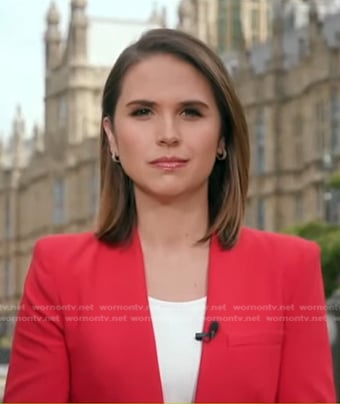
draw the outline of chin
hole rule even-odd
[[[155,199],[160,201],[166,203],[172,202],[178,200],[179,198],[188,197],[190,196],[190,192],[183,190],[171,190],[167,189],[166,191],[164,190],[163,192],[158,190],[159,191],[154,190],[150,195],[151,196]]]
[[[205,190],[205,188],[199,189],[187,186],[185,187],[168,187],[161,189],[160,188],[156,189],[155,188],[141,191],[145,194],[149,196],[148,197],[163,204],[169,204],[181,201],[192,199],[194,195],[202,194]]]

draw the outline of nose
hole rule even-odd
[[[179,144],[181,140],[181,137],[179,128],[175,118],[171,117],[165,117],[160,119],[160,123],[158,128],[157,139],[157,144],[162,146],[173,146]]]

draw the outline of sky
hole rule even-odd
[[[12,121],[18,105],[20,105],[26,122],[26,132],[29,137],[35,123],[43,125],[44,70],[44,45],[43,38],[46,27],[46,14],[50,4],[50,0],[0,0],[0,138],[8,138],[12,128]],[[174,28],[177,17],[178,0],[87,0],[87,12],[89,16],[137,19],[147,19],[156,3],[159,7],[166,6],[169,26]],[[70,0],[54,0],[61,15],[61,25],[62,37],[66,36],[66,29],[69,18]]]

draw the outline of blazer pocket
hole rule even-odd
[[[246,346],[273,345],[277,345],[282,343],[283,337],[283,331],[277,330],[272,330],[268,331],[260,331],[245,333],[231,333],[226,336],[227,341],[227,345],[231,347]]]

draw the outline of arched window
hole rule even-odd
[[[325,102],[322,100],[316,102],[315,107],[315,118],[314,147],[315,153],[318,155],[325,152],[326,148],[326,141],[325,143],[326,135],[326,123],[327,107]]]
[[[265,229],[266,223],[266,212],[265,201],[263,197],[259,197],[257,202],[257,228],[262,230]]]
[[[53,189],[53,224],[56,225],[60,225],[65,223],[65,190],[64,179],[62,178],[57,178],[54,180]]]
[[[300,115],[297,115],[294,120],[293,123],[293,135],[295,150],[294,149],[295,154],[294,156],[295,162],[295,166],[299,169],[302,165],[304,160],[304,156],[303,127],[303,123],[302,119]]]
[[[330,104],[331,122],[331,147],[332,151],[339,151],[340,149],[340,98],[337,89],[332,89],[331,94]]]
[[[265,125],[264,114],[263,109],[257,113],[255,124],[255,156],[256,172],[259,176],[265,173],[265,155],[266,151],[265,138]]]

